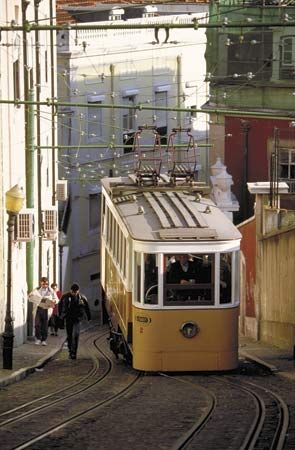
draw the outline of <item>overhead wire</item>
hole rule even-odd
[[[177,98],[177,96],[169,96],[169,100],[171,100]],[[240,85],[236,87],[236,90],[242,89],[243,85]],[[80,140],[78,147],[80,148],[81,146],[81,142]],[[262,70],[263,66],[262,65],[261,69],[258,69],[257,73],[259,73],[259,70]],[[80,117],[80,121],[79,122],[81,126],[82,122],[81,118]],[[88,122],[84,120],[84,125]],[[122,128],[120,127],[117,128],[120,130],[122,130]],[[84,95],[85,97],[85,93],[82,93],[81,96]],[[95,66],[93,66],[94,70],[96,70]],[[76,156],[77,157],[79,153],[79,149],[78,152]],[[72,131],[74,130],[73,126],[72,128],[71,126]],[[246,82],[243,84],[246,85]],[[81,133],[80,136],[81,138]],[[241,9],[243,9],[242,7]],[[68,87],[70,87],[69,85]],[[92,58],[92,55],[91,56]],[[80,129],[81,131],[81,128]]]

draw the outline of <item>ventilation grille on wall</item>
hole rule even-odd
[[[57,211],[54,209],[43,210],[43,238],[46,239],[51,240],[55,240],[57,237],[57,233],[58,229],[57,224]]]
[[[34,238],[34,214],[32,210],[25,210],[17,215],[16,217],[15,232],[15,240],[17,241],[21,241],[28,242],[33,240]]]
[[[56,185],[56,200],[59,201],[66,201],[68,196],[67,187],[67,180],[58,180],[57,184]]]

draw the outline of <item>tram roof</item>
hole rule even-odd
[[[147,185],[140,186],[130,177],[117,177],[115,178],[102,178],[102,185],[113,202],[114,208],[118,213],[133,239],[147,241],[212,241],[241,239],[241,235],[236,227],[208,196],[209,188],[202,183],[184,183],[174,186],[166,182],[161,182],[156,186]]]

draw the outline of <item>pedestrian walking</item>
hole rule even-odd
[[[85,296],[80,293],[80,289],[78,284],[74,283],[71,287],[70,291],[62,295],[60,302],[60,318],[65,320],[66,324],[67,340],[69,355],[69,359],[76,359],[79,341],[80,329],[80,322],[85,318],[91,321],[91,315],[89,307],[88,302]]]
[[[48,327],[48,311],[53,308],[58,301],[58,298],[54,290],[49,287],[48,277],[42,277],[40,281],[40,286],[34,290],[29,294],[29,300],[38,305],[35,316],[35,345],[47,345]]]
[[[58,298],[58,302],[55,305],[52,311],[52,313],[49,319],[48,325],[50,329],[51,333],[50,332],[51,336],[58,336],[59,323],[59,319],[58,304],[60,299],[62,295],[62,293],[59,289],[58,291],[58,287],[57,283],[52,283],[50,287],[56,294]]]

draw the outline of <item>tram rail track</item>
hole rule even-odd
[[[114,401],[120,398],[129,391],[138,380],[142,374],[137,374],[136,378],[127,386],[118,393],[111,396],[107,399],[96,403],[90,407],[72,416],[58,425],[53,427],[49,429],[45,432],[31,439],[26,441],[16,447],[14,447],[10,450],[21,450],[27,448],[36,443],[67,426],[89,413]]]
[[[198,418],[195,423],[184,435],[179,438],[171,448],[171,450],[182,450],[189,447],[189,445],[193,438],[201,431],[212,416],[214,412],[216,405],[216,396],[209,390],[188,381],[182,380],[176,377],[172,377],[166,374],[158,373],[162,376],[165,376],[169,378],[172,378],[179,381],[183,383],[190,384],[192,385],[194,389],[199,389],[207,397],[208,401],[208,405],[203,413]]]
[[[38,424],[34,427],[30,426],[27,431],[23,424],[22,429],[25,436],[18,436],[18,444],[15,438],[6,440],[2,439],[1,450],[17,450],[27,448],[41,441],[56,432],[68,426],[94,410],[109,404],[127,393],[142,375],[138,373],[134,374],[131,378],[122,388],[118,388],[115,393],[111,393],[98,401],[94,401],[98,397],[97,392],[92,394],[88,394],[88,399],[95,399],[92,401],[85,402],[84,407],[81,399],[81,395],[85,397],[85,393],[90,391],[102,383],[111,374],[114,367],[112,359],[100,348],[98,348],[97,342],[104,338],[107,333],[104,333],[92,342],[100,354],[100,359],[103,359],[106,368],[100,376],[90,383],[74,392],[62,397],[61,394],[73,387],[68,385],[65,389],[61,389],[56,392],[44,396],[42,400],[47,402],[31,409],[14,418],[7,419],[0,424],[0,429],[2,436],[15,435],[15,427],[20,421],[25,425],[27,420],[32,418]],[[64,411],[71,411],[63,420],[57,420],[53,421],[49,419],[43,421],[44,425],[40,425],[42,421],[42,416],[51,418],[52,414],[47,415],[52,407],[58,408],[61,404]],[[73,384],[75,387],[80,386],[91,378],[96,376],[98,365],[98,357],[97,362],[92,369],[84,378]],[[71,412],[72,402],[76,398],[76,404],[79,404],[78,410]],[[47,400],[58,393],[59,398],[49,402]],[[25,405],[21,405],[18,407],[5,413],[23,409]],[[29,402],[30,406],[38,401]],[[94,339],[91,336],[85,340]]]
[[[84,375],[79,381],[75,381],[73,389],[69,383],[64,389],[53,392],[44,397],[45,404],[39,404],[34,401],[29,402],[29,411],[23,412],[24,404],[9,411],[22,412],[13,420],[9,417],[0,424],[1,450],[12,450],[49,448],[61,445],[65,448],[73,449],[83,448],[83,442],[87,442],[90,430],[97,432],[93,446],[98,442],[102,449],[112,448],[112,442],[118,448],[124,448],[126,432],[131,433],[130,448],[144,450],[158,445],[171,450],[182,450],[210,448],[227,448],[227,443],[231,442],[231,448],[242,450],[283,450],[290,419],[287,405],[279,395],[264,386],[261,378],[245,379],[245,375],[235,374],[178,374],[137,372],[125,365],[122,359],[114,360],[105,340],[106,333],[103,329],[101,334],[89,333],[83,341],[82,354],[87,350],[91,358],[98,360],[89,371],[90,361],[81,359]],[[62,366],[63,373],[71,367],[74,371],[78,364],[70,362]],[[80,430],[70,439],[68,430]],[[144,417],[150,417],[148,428]],[[175,411],[173,419],[167,411]],[[120,424],[115,430],[111,425],[115,423]],[[0,416],[7,418],[5,411]],[[180,403],[184,408],[177,409]],[[162,421],[165,426],[158,427]],[[58,398],[53,397],[58,392]]]
[[[241,450],[269,449],[270,450],[283,450],[286,436],[289,424],[289,413],[288,408],[282,397],[270,390],[251,382],[239,381],[238,386],[252,395],[256,402],[257,413],[254,419],[251,427],[242,445]],[[229,382],[234,385],[238,384],[235,380],[227,376],[225,382]]]
[[[244,381],[239,377],[239,379],[226,375],[220,376],[210,376],[209,380],[221,385],[225,385],[231,388],[237,389],[242,392],[251,397],[255,405],[255,412],[249,430],[245,429],[245,436],[238,448],[241,450],[283,450],[290,420],[288,408],[282,397],[270,390],[253,382]],[[171,450],[181,450],[193,448],[201,448],[200,439],[202,432],[206,433],[210,433],[210,429],[206,429],[206,425],[210,422],[211,429],[216,419],[214,415],[218,401],[215,393],[210,391],[210,385],[205,382],[201,382],[205,387],[206,395],[211,397],[211,403],[191,428],[180,437],[171,448]],[[187,383],[190,382],[179,379],[179,381]],[[199,444],[195,444],[199,438]],[[177,380],[177,376],[172,378]],[[215,426],[218,428],[217,421]]]
[[[91,370],[85,376],[81,378],[77,381],[55,391],[36,399],[30,401],[18,406],[18,407],[5,411],[0,414],[0,428],[10,423],[16,422],[47,407],[50,407],[62,400],[70,398],[95,384],[95,382],[91,382],[87,387],[82,385],[97,374],[99,366],[97,358],[90,356],[93,361],[93,366]],[[38,404],[42,404],[31,409],[16,416],[14,414],[20,411],[23,411],[27,408]],[[76,387],[79,389],[74,392],[72,392],[64,396],[63,394],[68,391]],[[107,334],[105,331],[101,336],[97,337],[97,340],[103,339]],[[85,342],[86,343],[92,340],[92,335],[86,337]],[[14,416],[1,422],[1,418],[9,416],[10,415],[14,415]],[[49,400],[57,396],[54,400]],[[105,376],[103,373],[101,377]]]

